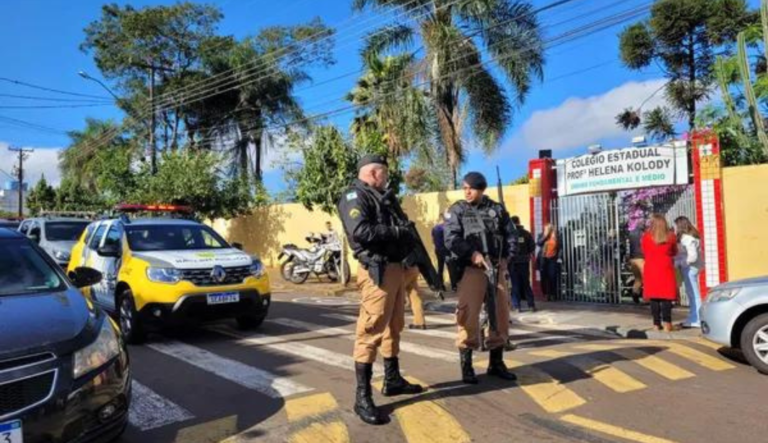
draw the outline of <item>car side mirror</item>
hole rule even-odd
[[[102,273],[92,268],[84,267],[77,267],[74,271],[72,275],[70,275],[73,284],[78,288],[83,288],[91,286],[96,284],[100,282],[103,277]]]
[[[232,242],[232,247],[234,248],[242,251],[244,248],[242,244],[237,242],[233,243]]]
[[[96,251],[99,256],[110,258],[117,258],[121,256],[121,251],[119,245],[115,244],[105,244]]]
[[[34,242],[38,244],[39,244],[41,240],[41,236],[39,232],[33,232],[29,234],[29,238]]]

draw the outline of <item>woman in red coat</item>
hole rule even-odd
[[[662,215],[654,214],[651,218],[650,228],[644,235],[641,242],[641,246],[645,259],[645,265],[643,277],[644,289],[644,299],[650,302],[653,318],[655,330],[662,330],[662,323],[665,331],[672,331],[672,302],[676,300],[678,295],[677,281],[674,264],[674,259],[677,254],[677,243],[675,235],[670,229],[666,220]]]

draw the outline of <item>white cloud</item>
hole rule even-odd
[[[631,136],[616,124],[616,116],[627,107],[637,107],[663,86],[667,80],[658,79],[642,82],[628,82],[603,94],[585,98],[573,97],[568,99],[558,107],[534,112],[513,138],[512,146],[522,145],[530,149],[550,149],[554,151],[586,146],[602,140],[619,137],[629,138]],[[660,91],[643,106],[645,110],[664,104],[664,91]]]
[[[49,184],[56,186],[61,182],[61,173],[59,169],[59,161],[58,156],[63,148],[24,147],[34,149],[34,152],[30,153],[24,163],[25,173],[25,181],[32,186],[44,175]],[[18,158],[17,154],[8,150],[9,144],[4,142],[0,142],[0,172],[0,182],[12,179],[5,174],[11,174],[18,163]]]

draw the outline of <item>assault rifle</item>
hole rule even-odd
[[[440,279],[421,238],[413,222],[410,221],[397,200],[393,190],[389,189],[382,197],[382,204],[389,206],[395,215],[396,221],[400,227],[406,228],[409,232],[415,243],[413,253],[415,263],[424,279],[432,291],[434,291],[439,299],[444,300],[444,296],[440,288],[441,284]]]

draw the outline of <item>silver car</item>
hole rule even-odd
[[[90,222],[79,218],[51,217],[40,217],[24,220],[18,230],[35,242],[58,264],[65,269],[70,261],[71,251],[83,232]]]
[[[749,363],[762,373],[768,375],[768,277],[750,279],[731,282],[715,287],[709,294],[700,311],[702,332],[705,338],[728,347],[740,349]]]

